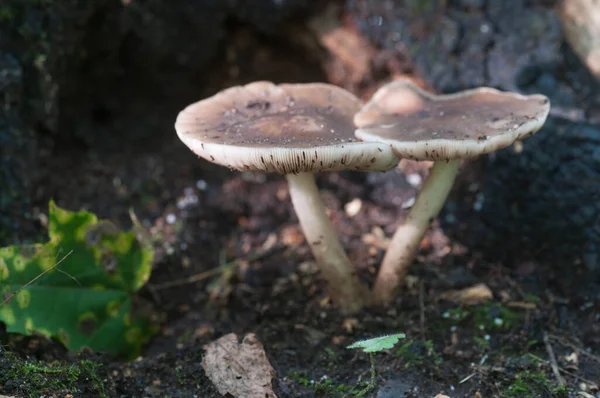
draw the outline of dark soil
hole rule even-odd
[[[1,335],[0,394],[20,396],[220,397],[201,367],[203,345],[227,333],[256,333],[278,375],[273,386],[280,397],[344,396],[369,376],[369,356],[343,348],[356,340],[403,331],[407,336],[395,349],[376,354],[377,386],[370,397],[432,397],[441,392],[451,397],[533,397],[600,396],[600,300],[598,252],[600,126],[593,119],[593,103],[600,95],[588,73],[564,45],[552,1],[517,1],[514,9],[500,6],[498,1],[421,2],[431,4],[422,18],[406,10],[416,6],[410,1],[349,1],[339,19],[350,33],[371,39],[374,57],[368,76],[346,83],[364,97],[391,75],[408,74],[443,92],[484,84],[527,92],[544,91],[561,110],[517,157],[513,149],[465,165],[447,207],[425,239],[400,297],[387,309],[373,308],[351,317],[342,316],[327,299],[289,200],[283,177],[235,173],[197,159],[177,138],[172,126],[177,112],[187,104],[230,86],[256,80],[306,82],[350,79],[346,63],[335,63],[304,23],[305,1],[289,2],[284,14],[260,14],[240,8],[235,20],[222,14],[222,51],[205,59],[195,53],[194,62],[207,64],[202,74],[182,65],[139,71],[140,61],[122,49],[121,58],[106,58],[119,64],[119,75],[102,75],[102,68],[89,65],[70,88],[81,97],[63,99],[60,125],[72,131],[62,134],[38,131],[38,157],[28,232],[19,238],[44,240],[43,216],[52,197],[60,206],[74,210],[84,208],[129,228],[128,208],[132,208],[155,238],[157,257],[151,280],[139,293],[154,304],[161,330],[136,361],[126,362],[97,353],[67,353],[59,343],[35,337]],[[426,175],[426,165],[402,162],[402,167],[384,174],[336,173],[318,175],[318,182],[340,238],[365,280],[372,282],[383,253],[381,231],[389,236],[402,218],[403,209],[417,191],[405,176]],[[443,293],[483,283],[493,291],[493,300],[471,306],[443,299]],[[450,32],[442,29],[429,35],[426,22],[440,17],[456,37],[449,43]],[[531,18],[540,20],[512,32],[510,20]],[[490,36],[470,38],[485,23],[490,22]],[[360,200],[360,212],[350,216],[344,205]],[[218,271],[193,283],[185,279],[219,267]],[[551,27],[542,38],[529,29]],[[551,365],[555,365],[566,384],[563,388]],[[160,2],[149,2],[159,16]],[[280,17],[290,23],[275,29]],[[182,12],[174,6],[170,19]],[[99,36],[89,42],[100,48]],[[396,2],[395,14],[385,9]],[[546,157],[531,149],[541,147]]]

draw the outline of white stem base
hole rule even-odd
[[[312,173],[286,174],[291,200],[305,236],[328,287],[328,293],[333,302],[345,313],[357,312],[367,303],[368,293],[366,286],[360,281],[355,268],[349,260],[327,215]]]
[[[435,163],[423,187],[403,224],[399,226],[391,240],[382,262],[374,288],[375,300],[381,304],[388,304],[394,297],[398,288],[402,282],[410,264],[411,264],[429,225],[438,214],[446,200],[454,182],[461,160],[451,160],[447,162],[441,160]]]

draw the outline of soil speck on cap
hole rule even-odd
[[[249,109],[262,111],[266,111],[270,108],[271,104],[269,101],[261,101],[257,100],[255,101],[251,101],[247,103],[246,108]]]

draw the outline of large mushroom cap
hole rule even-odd
[[[408,80],[400,80],[388,84],[379,89],[370,100],[353,119],[357,127],[356,136],[362,140],[389,143],[398,156],[419,160],[446,160],[473,157],[509,146],[517,140],[524,138],[534,133],[542,127],[550,110],[550,103],[548,98],[542,95],[525,95],[503,92],[490,88],[480,88],[447,95],[434,95],[421,89]]]
[[[368,143],[357,140],[354,135],[353,116],[361,107],[359,99],[342,88],[323,83],[275,85],[269,82],[257,82],[246,85],[229,88],[211,97],[188,106],[178,115],[175,125],[179,138],[196,154],[214,163],[234,169],[248,171],[290,173],[346,170],[381,171],[393,168],[398,162],[389,145],[381,143]]]

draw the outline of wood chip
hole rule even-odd
[[[390,239],[386,237],[384,232],[381,227],[376,226],[372,228],[371,232],[366,234],[362,235],[361,240],[364,244],[372,246],[381,249],[388,249]]]
[[[509,308],[513,308],[527,310],[533,310],[537,308],[536,304],[532,302],[512,301],[507,301],[505,305]]]
[[[356,198],[351,201],[347,203],[344,207],[345,212],[348,217],[353,217],[357,215],[360,211],[362,207],[362,203],[361,199],[357,198]]]
[[[250,333],[246,335],[240,344],[237,334],[231,333],[220,338],[208,344],[203,347],[206,351],[202,361],[202,366],[207,376],[222,395],[230,394],[237,398],[278,398],[272,389],[272,380],[276,375],[275,371],[267,359],[263,346],[254,334]]]
[[[447,291],[440,295],[439,299],[453,302],[459,304],[468,306],[477,305],[493,299],[493,293],[489,287],[483,283],[463,289]]]
[[[360,324],[357,318],[345,318],[342,323],[342,328],[348,333],[352,333],[360,327]]]

